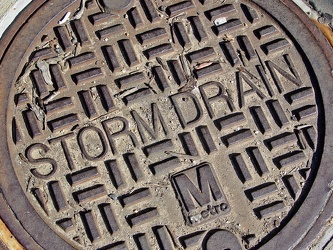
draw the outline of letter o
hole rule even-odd
[[[80,149],[82,153],[86,159],[92,161],[96,161],[105,156],[106,152],[107,152],[108,148],[105,137],[104,138],[103,132],[99,129],[95,127],[91,126],[87,127],[86,127],[81,130],[78,135],[78,142]],[[99,155],[95,156],[93,156],[89,154],[85,144],[83,140],[83,138],[86,132],[89,132],[87,131],[92,131],[95,133],[97,133],[100,140],[100,142],[102,146],[102,151]]]

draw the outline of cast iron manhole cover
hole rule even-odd
[[[15,215],[21,224],[8,223],[24,246],[31,249],[38,245],[47,249],[133,249],[244,249],[260,247],[286,249],[299,243],[325,206],[330,193],[330,177],[332,122],[330,94],[333,86],[330,67],[314,38],[288,8],[279,1],[206,1],[202,0],[182,1],[145,0],[137,1],[78,1],[59,0],[41,2],[8,44],[1,65],[1,101],[2,133],[1,186],[4,200],[11,209],[1,217]]]

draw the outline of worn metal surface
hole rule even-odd
[[[8,33],[0,70],[0,76],[3,81],[2,95],[3,118],[7,121],[0,136],[8,144],[2,144],[2,173],[3,207],[9,206],[12,210],[2,210],[12,230],[24,246],[48,248],[50,241],[56,249],[79,248],[107,249],[126,248],[130,249],[217,248],[243,249],[260,247],[270,249],[308,246],[317,235],[310,232],[323,215],[331,193],[331,114],[324,111],[332,109],[329,95],[333,86],[326,83],[332,79],[331,65],[326,56],[331,53],[319,36],[315,38],[297,17],[290,1],[236,1],[215,2],[203,1],[155,1],[123,1],[123,6],[113,6],[109,1],[72,1],[40,2],[39,9],[21,29],[17,28]]]

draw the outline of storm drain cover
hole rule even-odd
[[[78,249],[241,249],[272,248],[286,249],[299,243],[324,208],[329,194],[331,153],[324,151],[331,146],[332,103],[329,95],[332,90],[332,79],[329,65],[314,38],[288,8],[278,1],[198,1],[162,1],[158,0],[124,1],[58,1],[41,3],[7,46],[1,65],[2,149],[1,184],[4,200],[20,223],[20,227],[30,237],[21,240],[22,244],[37,244],[43,248],[64,249],[72,247]],[[17,234],[18,240],[26,234]]]

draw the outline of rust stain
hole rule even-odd
[[[24,250],[23,246],[21,245],[11,233],[6,226],[2,220],[0,218],[0,241],[10,250]]]
[[[315,24],[321,31],[323,34],[327,39],[333,48],[333,32],[331,28],[326,25],[321,23],[314,19],[311,20],[315,23]]]

